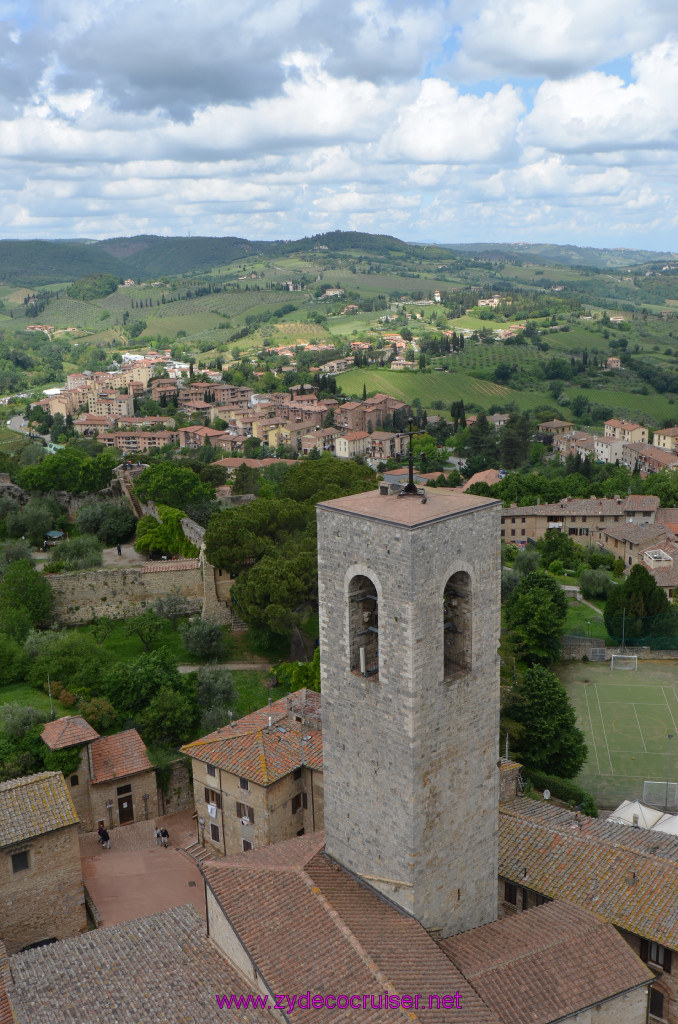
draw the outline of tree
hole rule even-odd
[[[196,557],[199,553],[198,549],[184,534],[181,521],[184,517],[184,513],[179,509],[158,504],[157,509],[160,521],[153,516],[144,516],[138,521],[135,544],[135,550],[142,552],[155,553],[171,555],[179,555],[183,557]]]
[[[169,687],[164,686],[159,689],[139,716],[139,726],[143,739],[150,744],[164,744],[176,746],[190,738],[196,723],[196,711],[185,694]]]
[[[214,488],[200,480],[199,476],[190,469],[172,462],[163,461],[154,463],[140,474],[135,485],[135,491],[141,501],[151,501],[178,509],[187,510],[189,506],[211,501],[214,497]]]
[[[160,634],[163,628],[163,623],[152,609],[146,609],[144,612],[136,616],[129,618],[125,621],[125,632],[130,636],[135,636],[140,639],[144,647],[146,653],[149,653],[153,642]]]
[[[268,629],[279,635],[286,635],[303,617],[302,612],[310,610],[317,600],[317,559],[314,553],[303,552],[293,560],[267,555],[248,571],[236,580],[231,593],[239,614],[256,629]]]
[[[177,587],[173,587],[170,592],[156,598],[153,607],[155,614],[160,618],[164,618],[171,621],[176,625],[177,620],[181,619],[187,615],[188,609],[187,600]]]
[[[562,633],[567,611],[566,596],[557,581],[543,571],[535,571],[524,576],[506,603],[506,622],[519,659],[530,665],[549,665],[555,663],[560,657]]]
[[[189,655],[200,660],[217,660],[223,653],[224,637],[222,627],[217,624],[202,619],[198,619],[192,622],[183,623],[179,628],[180,635],[184,646]]]
[[[576,724],[576,715],[564,687],[555,674],[544,667],[536,665],[527,670],[511,692],[508,704],[504,709],[506,716],[521,727],[516,756],[528,766],[564,778],[573,778],[579,771],[586,760],[587,749],[583,734]]]
[[[21,559],[9,564],[0,582],[0,617],[3,610],[18,606],[26,610],[33,625],[47,624],[53,605],[53,595],[48,581],[26,560]]]
[[[109,670],[100,688],[122,717],[135,717],[140,714],[159,690],[165,688],[189,693],[189,683],[178,671],[175,660],[167,648],[162,648],[143,655],[133,660],[116,664]],[[196,709],[198,699],[194,697]]]
[[[4,633],[0,633],[0,686],[6,686],[21,682],[25,679],[29,666],[29,657],[19,643]]]
[[[672,607],[664,590],[658,586],[646,568],[641,564],[633,566],[625,582],[613,587],[610,592],[605,605],[604,615],[605,625],[610,636],[632,642],[647,638],[651,639],[650,646],[660,646],[656,641],[660,637],[674,637],[678,632],[678,610]]]

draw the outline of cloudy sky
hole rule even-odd
[[[678,250],[678,3],[669,0],[215,0],[0,0],[0,238],[101,237],[142,233],[236,235],[254,238],[292,238],[334,228],[387,232],[412,241],[547,241]]]

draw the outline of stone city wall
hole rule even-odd
[[[156,598],[177,589],[188,602],[189,614],[200,614],[203,606],[203,582],[201,569],[197,558],[178,561],[154,563],[138,568],[110,568],[52,575],[49,579],[54,595],[53,619],[60,625],[76,625],[88,622],[94,617],[107,616],[114,619],[122,619],[139,613],[152,605]]]

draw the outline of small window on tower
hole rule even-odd
[[[379,669],[379,621],[378,598],[375,586],[370,579],[364,576],[356,576],[351,580],[348,591],[349,603],[349,624],[350,670],[363,676],[377,676]]]
[[[470,670],[471,666],[471,581],[467,572],[457,572],[448,580],[443,597],[444,678],[449,678],[458,673]]]

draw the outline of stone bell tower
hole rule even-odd
[[[434,490],[392,494],[384,484],[379,490],[320,503],[317,508],[326,839],[326,852],[408,911],[435,935],[448,936],[496,919],[499,685],[500,565],[500,503],[492,499]]]

